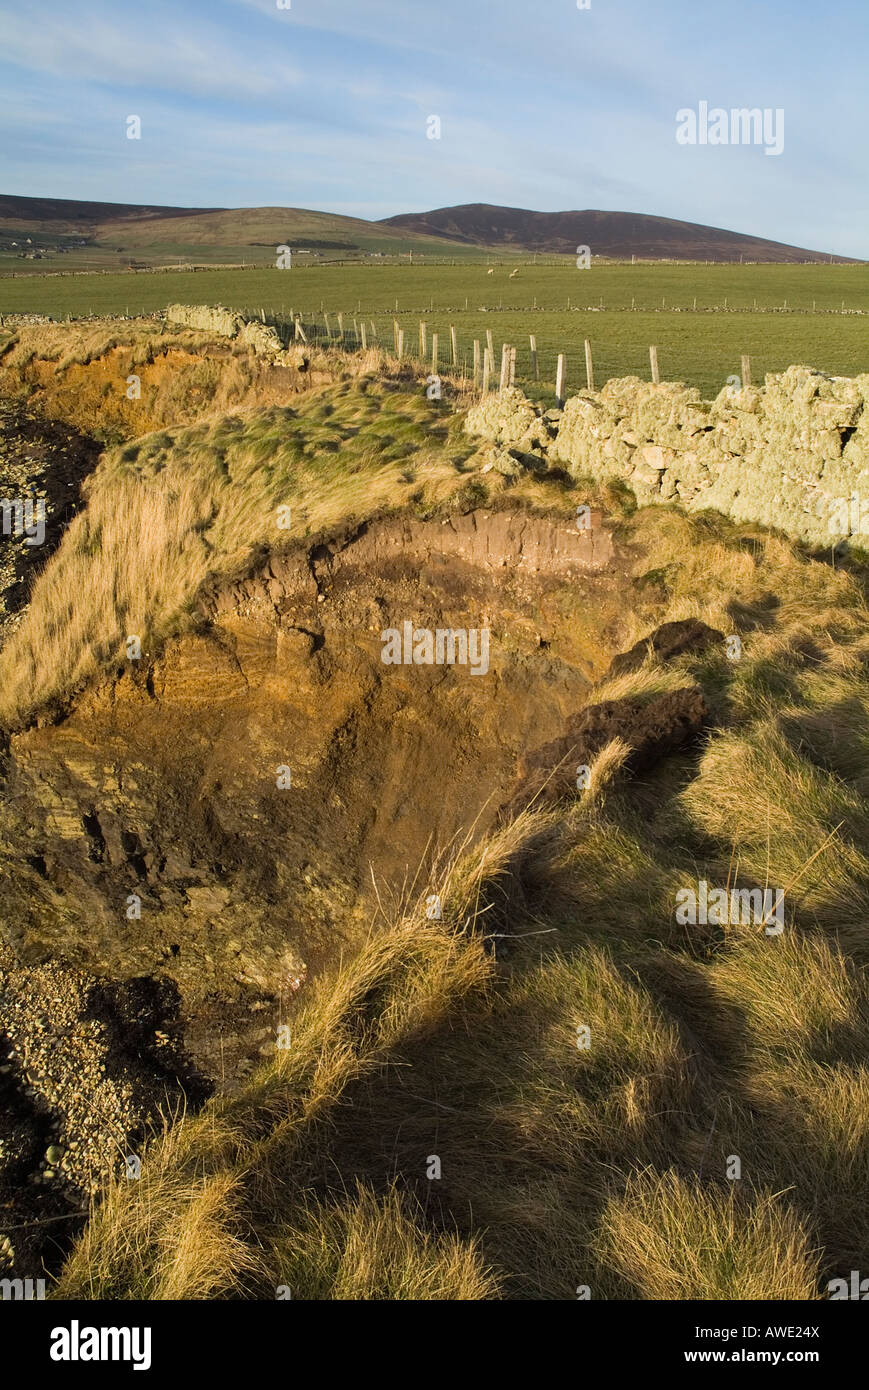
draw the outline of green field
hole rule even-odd
[[[553,381],[557,353],[566,353],[569,388],[584,385],[584,339],[592,342],[596,383],[621,374],[649,375],[649,344],[658,346],[661,377],[686,381],[710,396],[740,369],[741,354],[750,353],[754,379],[799,362],[842,376],[869,370],[869,265],[770,265],[610,264],[579,271],[570,259],[558,266],[520,262],[517,276],[509,278],[515,261],[495,265],[492,276],[483,262],[436,266],[400,264],[300,265],[297,256],[292,269],[0,278],[0,314],[35,312],[53,316],[155,312],[172,302],[212,303],[284,317],[292,310],[325,333],[322,310],[329,313],[334,334],[338,312],[344,315],[345,339],[353,344],[353,317],[375,322],[380,343],[392,346],[394,316],[405,331],[405,351],[417,355],[419,319],[439,335],[440,364],[449,363],[449,325],[457,329],[459,366],[472,361],[473,341],[491,329],[497,356],[504,341],[517,347],[517,379],[526,380],[530,372],[529,334],[536,334],[542,384]]]

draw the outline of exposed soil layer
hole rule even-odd
[[[62,350],[43,342],[38,328],[19,330],[19,342],[0,350],[0,390],[12,396],[26,396],[29,409],[112,443],[132,439],[153,431],[244,408],[280,405],[295,395],[334,381],[338,375],[356,375],[365,369],[364,356],[333,358],[316,349],[292,348],[278,363],[204,333],[178,332],[147,319],[114,325],[117,337],[101,350],[89,348],[84,337],[77,347],[73,337]],[[150,338],[141,338],[142,323],[150,328]],[[50,332],[66,326],[50,325]]]
[[[611,741],[619,739],[630,748],[623,768],[629,774],[642,774],[664,758],[688,746],[702,731],[709,718],[709,711],[702,692],[696,686],[687,686],[649,701],[633,699],[612,700],[589,706],[569,719],[561,738],[537,749],[523,763],[520,790],[513,800],[514,810],[531,800],[555,800],[575,793],[579,766],[590,767],[595,757]]]
[[[319,545],[272,554],[248,577],[201,594],[202,632],[175,639],[152,664],[132,662],[80,699],[60,723],[30,730],[11,739],[6,797],[15,906],[6,927],[22,956],[36,960],[55,953],[115,977],[170,972],[190,1009],[204,1007],[215,994],[232,1001],[292,995],[320,954],[338,949],[359,894],[370,888],[372,871],[383,888],[398,888],[476,821],[482,834],[515,777],[517,760],[529,747],[555,739],[610,660],[632,583],[601,521],[581,534],[566,520],[507,512],[431,520],[391,519]],[[417,629],[490,630],[489,670],[475,676],[468,665],[385,665],[381,633],[407,622]],[[290,768],[290,787],[278,786],[280,767]]]

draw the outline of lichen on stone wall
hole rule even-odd
[[[166,319],[170,323],[183,325],[201,331],[210,332],[222,337],[235,338],[246,321],[240,313],[219,307],[173,304],[166,308]]]
[[[714,508],[739,522],[761,523],[812,545],[825,546],[839,542],[869,549],[869,374],[842,379],[799,365],[766,377],[763,387],[726,385],[712,402],[703,401],[696,389],[670,382],[655,384],[632,377],[612,379],[598,392],[582,391],[567,400],[557,425],[515,389],[487,396],[468,413],[465,429],[502,445],[535,439],[551,460],[575,475],[627,482],[642,505],[672,501],[692,511]]]
[[[276,329],[257,319],[248,320],[240,313],[220,307],[177,305],[167,307],[166,316],[168,323],[181,325],[218,336],[233,339],[242,347],[249,347],[256,355],[275,358],[284,352],[284,345]]]

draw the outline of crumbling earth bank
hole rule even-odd
[[[356,915],[366,913],[372,870],[381,885],[398,887],[477,818],[480,834],[494,818],[524,748],[555,737],[611,658],[633,585],[599,515],[591,531],[578,532],[570,517],[534,518],[520,512],[478,513],[426,521],[406,517],[371,524],[317,545],[273,553],[247,577],[206,589],[199,598],[202,632],[174,639],[143,671],[132,663],[77,700],[65,719],[12,736],[6,792],[14,827],[5,860],[12,867],[7,928],[24,958],[62,953],[82,966],[117,976],[170,972],[191,1014],[206,1013],[215,995],[235,1004],[290,996],[323,954],[338,950]],[[459,666],[384,666],[382,633],[407,621],[431,629],[490,629],[491,668],[483,680]],[[290,787],[277,786],[281,766],[291,770]]]

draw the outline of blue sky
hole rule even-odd
[[[0,190],[15,194],[193,206],[296,205],[374,218],[477,200],[550,210],[591,207],[651,213],[730,228],[814,248],[869,258],[869,11],[865,0],[659,0],[593,0],[586,11],[571,0],[296,0],[281,10],[275,0],[79,0],[35,6],[0,0]],[[770,157],[758,146],[684,146],[675,142],[676,111],[703,102],[722,107],[783,108],[784,152]],[[126,117],[141,117],[142,140],[126,139]],[[430,114],[441,117],[441,140],[425,137]]]

